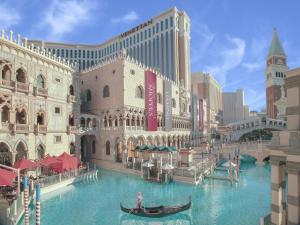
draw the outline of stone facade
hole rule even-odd
[[[205,120],[206,122],[204,126],[207,131],[208,137],[209,140],[215,136],[217,131],[218,126],[220,121],[220,116],[222,109],[222,90],[220,84],[216,81],[212,75],[201,72],[192,74],[192,93],[196,95],[205,100],[206,104],[206,116]]]
[[[200,145],[200,133],[191,134],[190,108],[191,102],[190,92],[183,87],[176,85],[175,81],[167,80],[171,82],[172,108],[172,121],[171,128],[168,132],[165,127],[164,112],[164,86],[165,76],[160,73],[149,68],[126,56],[126,51],[120,51],[117,57],[112,58],[112,59],[82,72],[81,77],[82,111],[98,116],[100,119],[100,133],[94,137],[96,142],[95,144],[96,148],[90,158],[96,162],[99,160],[108,160],[122,162],[133,156],[132,150],[137,146],[142,144],[151,145],[175,146],[180,148],[190,144]],[[151,71],[156,74],[157,84],[157,119],[157,131],[147,131],[146,115],[147,107],[145,97],[146,90],[145,83],[145,71]]]
[[[271,224],[281,225],[284,224],[293,225],[300,224],[300,144],[300,68],[286,72],[286,78],[287,76],[285,87],[287,91],[287,131],[278,131],[274,132],[272,142],[269,147],[270,151],[270,158],[272,173],[271,172],[272,184]],[[287,193],[287,199],[286,196],[286,188],[288,188]],[[286,182],[286,172],[288,176]]]
[[[22,42],[18,34],[16,42],[11,31],[7,39],[3,30],[0,39],[0,113],[0,163],[4,163],[9,165],[13,164],[15,160],[24,156],[33,160],[42,157],[46,154],[57,155],[65,151],[75,153],[76,146],[79,147],[79,143],[75,136],[76,126],[79,116],[79,95],[75,94],[79,92],[79,76],[75,69],[67,62],[48,54],[33,46],[28,46],[26,37]],[[70,126],[74,128],[70,130]]]

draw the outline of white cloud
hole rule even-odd
[[[0,26],[1,28],[6,29],[14,25],[18,24],[21,18],[21,17],[18,11],[11,6],[9,6],[3,3],[0,3]]]
[[[226,43],[226,46],[223,45],[223,49],[220,49],[220,54],[219,52],[220,59],[216,65],[206,67],[206,70],[213,74],[224,88],[225,84],[226,86],[226,76],[229,71],[235,68],[240,65],[242,61],[245,54],[245,50],[246,44],[244,40],[240,39],[241,38],[226,36],[226,40],[230,46],[229,47]]]
[[[248,71],[252,72],[260,69],[263,68],[264,64],[263,62],[258,62],[260,63],[256,62],[252,62],[254,63],[248,62],[248,63],[246,62],[241,64],[243,65],[242,66],[248,70]]]
[[[114,18],[111,20],[111,22],[116,23],[130,23],[137,20],[138,18],[139,20],[139,15],[134,11],[133,10],[124,15],[120,17]]]
[[[45,17],[41,25],[42,28],[49,28],[48,34],[48,38],[55,40],[60,39],[64,34],[72,32],[75,28],[85,22],[89,21],[93,14],[90,12],[96,7],[96,3],[91,0],[67,0],[65,1],[53,0],[49,7],[45,10],[44,15]]]

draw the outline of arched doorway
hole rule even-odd
[[[86,162],[90,162],[93,157],[93,154],[96,154],[96,137],[93,135],[85,135],[81,137],[81,161]]]
[[[23,158],[27,158],[27,149],[25,145],[22,141],[20,141],[17,146],[16,149],[17,155],[16,153],[15,160],[16,161],[17,161]]]
[[[72,141],[70,144],[70,154],[75,155],[76,154],[76,150],[75,145]]]
[[[11,166],[12,164],[12,154],[11,154],[9,146],[5,143],[1,142],[0,145],[0,164],[5,164],[3,165]]]
[[[36,159],[39,159],[37,160],[44,158],[45,156],[45,150],[42,144],[38,145],[36,152]]]

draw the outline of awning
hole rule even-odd
[[[25,158],[22,158],[22,159],[16,162],[15,163],[13,166],[14,168],[22,170],[29,169],[33,169],[37,167],[37,164]]]
[[[13,181],[17,175],[17,174],[11,171],[4,169],[0,168],[0,186],[13,186]]]

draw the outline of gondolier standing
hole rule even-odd
[[[140,210],[141,206],[143,197],[142,196],[141,192],[138,192],[137,197],[137,208],[139,208]]]

